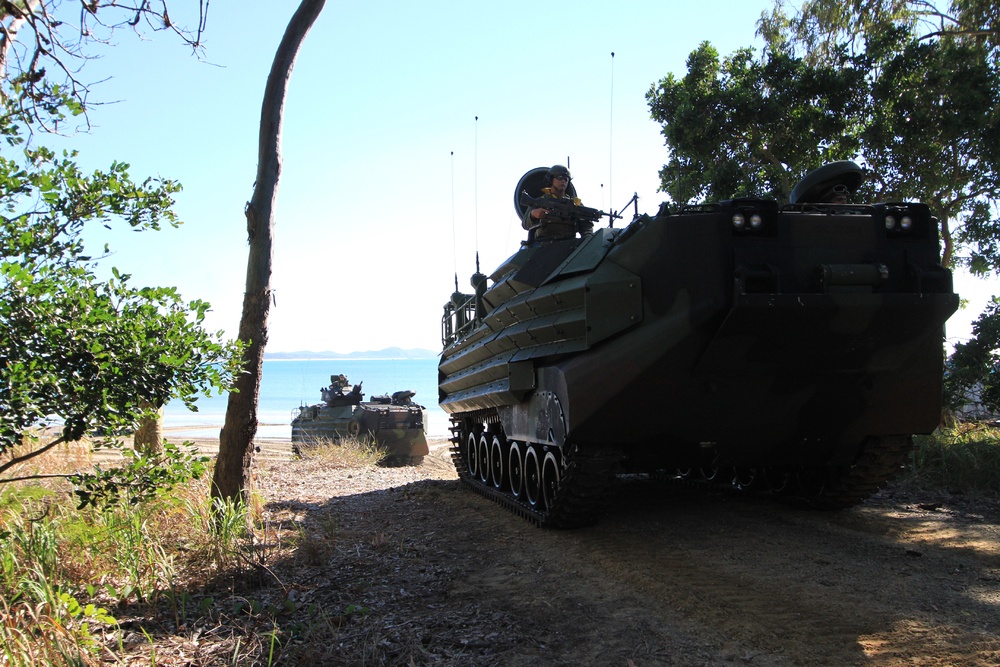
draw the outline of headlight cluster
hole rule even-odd
[[[737,230],[743,230],[747,228],[754,230],[759,230],[763,225],[763,218],[760,214],[755,212],[748,215],[743,212],[736,212],[732,218],[733,227]]]
[[[741,198],[720,202],[717,206],[720,214],[719,223],[725,221],[730,227],[734,234],[740,236],[773,236],[777,232],[778,205],[776,201],[751,198]]]
[[[913,219],[908,215],[902,215],[897,220],[897,216],[890,213],[885,218],[885,226],[888,231],[895,231],[897,228],[903,231],[909,231],[912,227]]]
[[[887,235],[893,237],[920,238],[929,233],[933,227],[929,210],[925,204],[913,202],[880,204],[874,207],[880,212]]]

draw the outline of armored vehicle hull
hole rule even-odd
[[[322,390],[323,403],[300,407],[291,422],[293,449],[296,453],[323,440],[338,442],[345,438],[354,438],[374,442],[387,453],[385,461],[388,465],[420,464],[429,451],[426,436],[426,412],[423,406],[411,402],[414,391],[401,391],[364,402],[359,383],[351,392],[346,392],[346,378],[337,383],[338,376],[332,376],[333,382],[330,387]]]
[[[905,459],[914,433],[930,433],[940,422],[944,323],[957,306],[950,272],[940,266],[937,227],[926,206],[915,203],[843,206],[804,204],[781,207],[771,200],[741,199],[638,218],[624,229],[602,228],[590,237],[523,246],[464,300],[453,297],[445,307],[439,379],[439,405],[451,415],[454,462],[463,481],[543,526],[576,526],[595,521],[607,485],[619,471],[646,472],[756,489],[801,499],[819,507],[843,507],[859,502],[885,482]]]

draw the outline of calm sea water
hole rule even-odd
[[[428,415],[427,431],[430,436],[448,436],[448,416],[437,404],[437,358],[394,360],[264,360],[258,414],[258,437],[290,439],[292,417],[298,414],[298,406],[321,403],[320,389],[329,385],[331,375],[345,374],[352,384],[361,383],[366,399],[400,390],[416,391],[413,400],[426,408]],[[164,426],[167,438],[195,437],[216,438],[224,422],[228,395],[198,398],[198,412],[189,412],[181,402],[168,403],[164,412]]]

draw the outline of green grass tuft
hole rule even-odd
[[[901,479],[903,483],[926,489],[940,489],[972,495],[1000,496],[1000,429],[981,423],[965,423],[936,431],[931,435],[915,437],[915,446],[907,472]]]

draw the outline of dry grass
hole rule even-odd
[[[66,475],[90,468],[93,464],[93,443],[87,440],[59,444],[49,451],[13,466],[6,472],[5,477],[12,478],[53,475]],[[25,437],[22,442],[22,446],[2,457],[5,462],[11,460],[14,456],[21,457],[44,447],[56,439],[56,434],[37,433]]]
[[[257,589],[268,577],[268,564],[281,544],[294,544],[295,530],[272,525],[262,514],[260,501],[247,508],[226,507],[211,512],[207,475],[135,506],[125,502],[112,508],[75,510],[67,480],[55,478],[0,483],[0,665],[100,665],[113,653],[129,664],[166,664],[155,655],[185,651],[184,627],[214,628],[220,641],[212,643],[210,664],[255,664],[270,651],[262,625],[271,616],[260,602],[249,602],[235,591]],[[16,476],[69,474],[91,467],[90,443],[75,443],[57,448],[18,466]]]
[[[303,459],[320,463],[333,468],[364,468],[378,465],[383,462],[387,454],[374,442],[368,439],[361,439],[353,437],[346,437],[336,441],[325,438],[319,438],[306,443],[298,443],[294,446],[299,456]]]
[[[256,495],[248,507],[210,508],[207,475],[133,507],[125,503],[110,509],[74,510],[68,481],[58,478],[0,484],[0,665],[96,665],[111,660],[124,664],[260,665],[288,660],[288,637],[319,632],[326,624],[338,629],[356,610],[304,607],[274,569],[279,562],[321,569],[337,548],[340,526],[333,515],[305,527],[300,517],[273,511]],[[342,470],[347,477],[361,469],[375,469],[385,454],[368,441],[346,440],[340,443],[318,442],[306,449],[297,464],[302,475],[311,469]],[[93,465],[89,443],[75,443],[57,448],[18,467],[18,476],[71,474]]]

